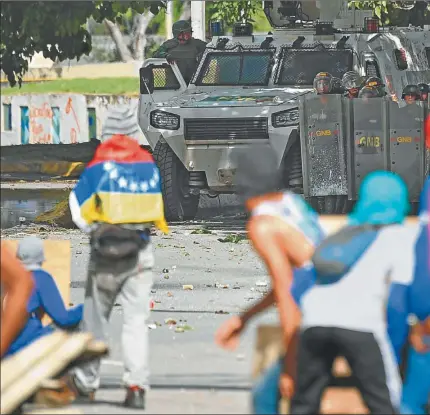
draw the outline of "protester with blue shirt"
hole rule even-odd
[[[52,276],[41,268],[45,259],[43,241],[36,237],[27,237],[18,244],[17,256],[20,260],[27,270],[31,271],[35,286],[26,308],[29,316],[26,324],[9,348],[6,356],[11,355],[19,351],[41,337],[54,331],[56,326],[63,329],[69,329],[77,326],[81,322],[83,311],[83,306],[79,305],[70,309],[66,309],[60,293]],[[53,321],[53,325],[43,326],[42,319],[45,314],[49,316]],[[6,296],[5,301],[8,300]]]

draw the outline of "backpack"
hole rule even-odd
[[[316,249],[312,258],[313,265],[316,271],[316,284],[321,285],[332,284],[338,282],[354,265],[366,251],[376,238],[380,230],[381,226],[369,225],[361,225],[357,226],[348,226],[331,235],[324,239]]]

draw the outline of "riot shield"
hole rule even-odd
[[[304,195],[306,197],[336,195],[347,195],[347,183],[345,159],[346,159],[344,140],[345,135],[343,101],[341,95],[321,95],[308,94],[300,98],[300,126]]]
[[[374,98],[368,99],[357,98],[349,101],[351,117],[352,131],[347,141],[348,157],[348,195],[350,199],[356,200],[358,196],[358,190],[362,181],[367,174],[376,170],[390,170],[388,163],[388,123],[386,98]]]
[[[424,130],[425,110],[424,104],[419,102],[399,108],[396,102],[388,102],[390,131],[389,129],[390,146],[389,149],[391,170],[401,176],[407,185],[409,193],[409,197],[411,201],[418,201],[420,193],[424,183],[425,171],[425,134]]]

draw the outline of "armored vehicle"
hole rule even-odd
[[[430,81],[430,33],[420,28],[380,28],[371,11],[348,10],[346,0],[323,0],[320,7],[304,13],[310,2],[263,1],[264,10],[274,29],[265,36],[253,35],[249,24],[236,25],[232,36],[212,37],[189,86],[185,83],[176,65],[170,65],[163,59],[147,59],[140,70],[139,125],[151,146],[162,176],[166,215],[169,220],[193,219],[196,213],[201,193],[214,197],[222,193],[234,193],[235,156],[239,150],[257,143],[268,143],[276,150],[285,185],[304,195],[322,213],[345,213],[357,197],[357,188],[365,172],[381,168],[400,172],[410,186],[411,200],[415,201],[428,167],[425,156],[423,122],[428,110],[426,104],[418,104],[413,108],[403,108],[402,93],[404,85]],[[328,72],[338,79],[352,69],[364,77],[377,76],[384,81],[388,95],[371,102],[357,98],[352,102],[340,95],[316,96],[312,89],[313,79],[318,72]]]

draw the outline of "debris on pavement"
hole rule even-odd
[[[225,243],[239,243],[242,241],[247,239],[246,235],[240,234],[232,234],[228,235],[224,238],[220,238],[216,239],[220,242]]]
[[[182,333],[186,331],[189,331],[194,330],[192,326],[188,325],[181,325],[183,326],[178,326],[175,328],[175,332],[178,333]]]
[[[215,311],[215,314],[229,314],[229,312],[221,310],[217,311]]]
[[[148,323],[148,328],[151,329],[156,329],[157,327],[158,326],[154,323],[150,323],[149,325]]]
[[[257,281],[255,285],[258,287],[265,287],[269,284],[265,281]]]
[[[167,292],[167,296],[169,297],[173,297],[173,294],[171,292]]]
[[[183,285],[183,290],[192,290],[194,289],[193,285],[189,284],[187,285]]]
[[[229,288],[229,284],[223,284],[215,283],[215,286],[216,288],[227,289]]]
[[[165,268],[161,271],[165,274],[169,273],[169,269]]]
[[[178,322],[174,319],[172,318],[168,318],[164,320],[165,324],[170,325],[176,325],[177,323]]]
[[[191,234],[212,234],[212,231],[204,227],[203,228],[197,229],[192,231]]]
[[[167,275],[164,275],[164,279],[169,279],[169,275],[165,274]]]

